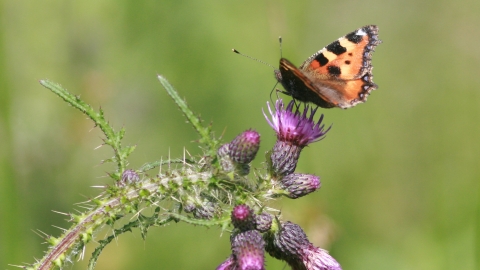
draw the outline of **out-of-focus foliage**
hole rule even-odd
[[[99,162],[111,156],[107,148],[93,149],[102,143],[100,134],[84,116],[39,85],[38,80],[46,78],[58,82],[94,106],[103,108],[108,119],[118,127],[126,126],[126,143],[139,145],[131,158],[131,168],[168,156],[181,157],[185,148],[192,154],[202,153],[192,141],[198,138],[156,79],[156,73],[164,75],[187,100],[192,109],[201,113],[204,121],[213,121],[215,131],[228,141],[245,129],[254,128],[262,134],[261,152],[269,150],[275,139],[261,112],[275,83],[271,68],[233,54],[231,47],[277,66],[279,58],[278,35],[283,37],[283,56],[297,65],[313,53],[342,35],[366,24],[378,24],[383,42],[373,56],[375,81],[379,86],[366,103],[349,110],[324,109],[325,123],[335,123],[326,139],[303,151],[297,171],[321,175],[322,189],[314,195],[295,201],[284,199],[281,206],[284,215],[302,226],[314,243],[328,249],[345,269],[477,269],[479,217],[480,143],[480,60],[479,1],[303,1],[14,1],[3,0],[0,6],[0,268],[40,258],[46,245],[31,230],[37,229],[56,236],[60,231],[52,226],[69,226],[64,217],[50,211],[73,212],[73,204],[100,193],[89,186],[111,183],[104,175],[112,168]],[[209,230],[179,224],[150,230],[146,242],[142,240],[138,231],[119,237],[117,245],[109,245],[98,261],[97,269],[213,269],[230,254],[228,236],[213,228]],[[269,258],[268,269],[281,269],[283,264]],[[86,269],[84,261],[74,265],[73,269]],[[254,164],[261,166],[261,154]],[[103,238],[108,231],[97,234]]]

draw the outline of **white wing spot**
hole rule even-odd
[[[364,29],[359,29],[356,33],[356,35],[360,36],[364,36],[368,34],[364,31],[362,30]]]

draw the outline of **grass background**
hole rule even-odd
[[[185,146],[192,154],[201,153],[194,141],[197,137],[156,79],[156,74],[163,74],[207,122],[212,121],[217,135],[224,133],[227,141],[245,129],[254,128],[262,134],[261,154],[274,144],[275,136],[262,117],[261,111],[275,82],[271,68],[231,53],[232,47],[276,66],[279,60],[278,35],[283,37],[283,55],[297,65],[313,53],[337,38],[363,25],[378,24],[382,41],[373,57],[375,81],[379,86],[366,103],[349,110],[322,110],[327,124],[335,123],[326,139],[304,150],[297,171],[321,175],[322,190],[296,201],[283,199],[278,205],[288,219],[301,225],[315,244],[327,248],[345,269],[422,269],[479,269],[480,252],[479,215],[480,145],[480,2],[474,0],[456,1],[250,1],[91,1],[15,1],[0,1],[0,269],[14,269],[7,264],[21,264],[41,257],[47,245],[31,231],[36,229],[57,236],[61,232],[52,226],[68,227],[65,217],[50,211],[73,212],[74,204],[99,193],[89,186],[112,183],[104,174],[112,168],[99,162],[111,156],[108,148],[93,149],[101,143],[101,135],[83,115],[39,85],[38,79],[49,79],[59,83],[97,108],[101,106],[116,128],[127,127],[125,143],[139,145],[130,160],[132,169],[165,156],[180,157]],[[143,241],[138,230],[122,236],[102,253],[97,269],[213,269],[230,254],[228,237],[218,230],[176,224],[150,230],[147,240]],[[283,269],[284,263],[269,258],[267,269]],[[68,269],[85,269],[87,261],[81,261]],[[261,167],[262,154],[254,163]]]

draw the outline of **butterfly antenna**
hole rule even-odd
[[[252,57],[247,55],[243,54],[237,50],[236,49],[232,49],[233,52],[240,55],[250,59],[266,65],[274,69],[274,70],[277,69],[273,66],[263,61]]]

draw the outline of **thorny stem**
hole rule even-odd
[[[100,226],[104,225],[109,218],[122,211],[122,206],[126,206],[126,202],[132,202],[144,195],[141,194],[152,194],[144,199],[147,200],[155,196],[164,196],[159,193],[160,186],[168,179],[159,179],[159,181],[149,183],[145,183],[140,187],[130,191],[123,196],[112,198],[104,202],[94,210],[89,213],[84,217],[74,226],[65,233],[57,244],[53,246],[44,258],[42,258],[35,269],[44,270],[52,269],[54,263],[62,257],[71,248],[76,244],[83,234],[89,234],[85,236],[91,238],[91,234]],[[211,175],[207,173],[196,175],[204,181],[210,179]]]

